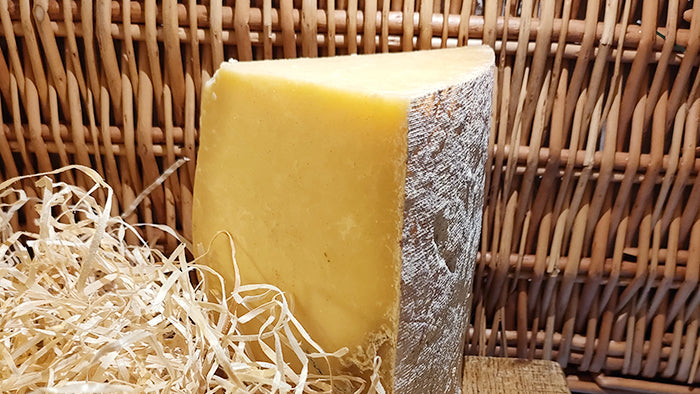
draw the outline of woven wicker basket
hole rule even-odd
[[[571,373],[599,373],[591,383],[570,379],[581,387],[668,389],[700,381],[700,176],[699,117],[700,1],[462,0],[424,1],[326,0],[179,0],[149,1],[0,0],[0,179],[76,163],[91,166],[103,174],[116,191],[115,209],[125,209],[141,190],[181,156],[192,159],[151,194],[131,221],[167,223],[190,237],[192,191],[197,141],[198,113],[201,87],[221,61],[232,57],[240,60],[413,50],[484,42],[496,49],[498,68],[497,94],[487,171],[487,202],[467,353],[556,360]],[[80,175],[65,173],[64,181],[86,184]],[[33,214],[28,208],[18,224],[31,226]],[[150,229],[146,237],[155,242],[160,234]]]

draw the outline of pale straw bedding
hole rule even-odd
[[[73,166],[50,173],[23,177],[36,179],[37,199],[30,198],[23,189],[19,177],[0,183],[0,392],[190,392],[288,392],[292,393],[333,392],[383,392],[377,376],[378,361],[371,383],[357,377],[318,373],[318,365],[330,365],[330,359],[343,357],[347,350],[343,348],[330,354],[319,347],[293,316],[284,294],[271,285],[242,285],[237,275],[229,300],[213,299],[205,287],[213,285],[223,289],[223,279],[209,268],[187,257],[187,243],[170,228],[158,226],[160,230],[178,238],[181,242],[174,252],[166,255],[142,240],[135,228],[111,212],[113,192],[97,173],[86,167]],[[12,224],[24,204],[34,204],[39,215],[37,233],[17,230]],[[50,175],[66,170],[81,171],[95,182],[89,191],[51,179]],[[216,280],[193,285],[193,276],[201,277],[209,271]],[[100,188],[107,197],[104,205],[98,204],[94,195]],[[128,244],[127,233],[135,233],[138,244]]]

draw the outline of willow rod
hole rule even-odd
[[[130,25],[128,31],[121,25],[113,23],[110,31],[112,38],[122,40],[128,35],[135,41],[147,41],[146,29],[140,25]],[[178,28],[178,37],[181,42],[191,42],[195,40],[201,44],[211,44],[211,35],[202,29],[198,29],[196,37],[192,37],[188,28]],[[380,43],[382,37],[375,37],[376,45],[383,44],[392,51],[401,49],[401,36],[392,35],[387,38],[388,43]],[[568,43],[563,51],[563,57],[569,59],[579,58],[582,48],[580,44]],[[233,31],[225,30],[221,32],[220,40],[224,45],[236,45],[236,39]],[[630,63],[637,57],[638,51],[631,49],[623,49],[620,60],[624,63]],[[282,46],[288,39],[283,33],[273,32],[270,37],[270,42],[277,47]],[[51,26],[56,37],[64,37],[68,34],[65,24],[52,22]],[[249,45],[261,46],[265,43],[261,32],[251,31]],[[335,48],[348,48],[351,41],[347,40],[345,35],[335,35]],[[517,50],[518,42],[508,41],[505,46],[506,54],[513,55]],[[317,46],[322,47],[327,46],[328,41],[325,33],[318,33],[317,38]],[[675,54],[669,61],[669,65],[679,65],[683,59],[682,54]],[[13,27],[15,35],[19,37],[23,36],[22,26],[18,22],[14,22]],[[433,37],[431,41],[431,48],[441,48],[442,41],[440,37]],[[651,63],[657,62],[663,54],[655,51],[648,60]],[[481,45],[481,37],[476,35],[470,37],[470,44]],[[163,28],[157,28],[155,38],[161,42],[164,38]],[[297,45],[302,45],[302,38],[300,34],[296,34],[290,39]],[[528,43],[526,52],[528,56],[533,54],[535,50],[535,43]],[[619,50],[615,49],[608,53],[608,61],[614,61]],[[549,56],[554,56],[558,50],[558,44],[552,44],[549,50]],[[447,40],[447,47],[454,47],[457,43],[457,38],[452,37]],[[503,47],[502,41],[496,41],[493,48],[499,52]],[[363,35],[357,35],[355,43],[356,49],[362,41]],[[79,25],[74,28],[75,35],[82,35],[82,29]],[[697,66],[700,62],[700,57],[696,57],[692,66]],[[418,37],[413,37],[414,48],[419,48],[417,43]],[[598,47],[593,52],[597,55]]]
[[[619,23],[614,26],[613,40],[617,41],[624,29],[623,47],[637,47],[642,37],[641,26],[631,25],[624,27]],[[585,20],[570,19],[566,29],[566,43],[579,43],[584,38]],[[402,11],[388,11],[388,34],[400,34],[404,31]],[[251,31],[262,32],[263,26],[263,9],[250,7],[248,23]],[[485,23],[483,16],[472,15],[469,19],[468,31],[469,37],[482,37]],[[345,10],[336,9],[332,14],[336,33],[347,33],[347,21],[348,15]],[[143,24],[145,20],[145,12],[143,4],[133,1],[130,4],[130,20],[132,24]],[[234,30],[235,7],[221,6],[221,21],[223,29]],[[447,21],[447,29],[448,37],[457,37],[459,33],[460,14],[449,14]],[[434,13],[430,25],[433,37],[441,37],[443,29],[444,13]],[[50,0],[47,15],[54,22],[63,21],[64,16],[57,0]],[[509,37],[516,37],[521,29],[521,18],[510,15],[507,19],[507,32]],[[196,5],[198,27],[205,28],[209,27],[209,11],[205,5]],[[328,19],[326,10],[316,9],[317,28],[319,32],[328,32]],[[187,26],[189,22],[188,10],[184,4],[177,4],[177,18],[179,26]],[[122,22],[122,7],[120,1],[112,1],[111,10],[111,22],[116,23]],[[658,51],[662,49],[665,37],[668,33],[666,27],[659,27],[652,48]],[[683,47],[687,45],[689,40],[689,29],[677,29],[675,45]],[[279,10],[272,8],[270,14],[272,31],[281,32]],[[562,30],[562,18],[555,18],[552,22],[552,41],[557,41]],[[529,23],[529,40],[534,41],[537,35],[537,30],[541,23],[540,19],[532,18]],[[20,20],[18,1],[9,1],[10,17],[14,20]],[[295,8],[292,13],[294,28],[297,33],[301,30],[301,11]],[[603,21],[597,23],[594,43],[599,43],[604,33]],[[496,21],[496,35],[502,36],[506,18],[499,16]],[[413,35],[420,33],[419,12],[413,12]],[[77,2],[71,1],[75,24],[80,21],[80,14]],[[375,20],[376,31],[381,31],[383,17],[382,12],[378,10]],[[365,26],[364,12],[358,9],[356,26]],[[162,14],[160,6],[155,16],[157,25],[162,26]]]
[[[615,152],[613,168],[618,171],[624,170],[629,160],[629,152]],[[111,138],[111,143],[118,145],[124,143],[123,128],[116,126],[110,126],[109,131]],[[166,143],[166,134],[163,128],[155,126],[151,128],[152,141],[157,144]],[[550,157],[550,148],[543,147],[538,150],[537,167],[544,167]],[[71,130],[65,125],[61,124],[58,129],[58,133],[65,144],[73,143]],[[526,165],[529,150],[528,146],[519,146],[516,155],[517,164]],[[651,154],[640,154],[638,173],[644,173],[651,164]],[[184,144],[184,131],[182,127],[172,127],[172,136],[174,144]],[[1,127],[9,141],[16,141],[17,137],[13,130],[15,126],[5,124]],[[575,151],[574,167],[579,168],[583,167],[585,156],[585,151]],[[52,138],[52,132],[47,124],[41,126],[41,135],[46,142]],[[602,159],[602,152],[595,152],[591,168],[596,169],[600,167]],[[560,155],[562,166],[567,162],[572,152],[568,149],[562,149]],[[511,149],[508,145],[501,147],[494,145],[491,154],[496,154],[499,150],[503,150],[504,154],[508,155]],[[660,171],[660,176],[662,176],[671,159],[668,154],[663,156],[662,163],[663,167]],[[88,126],[83,126],[85,142],[92,142],[92,136]],[[24,138],[31,138],[27,124],[19,126]],[[696,173],[700,172],[700,157],[696,158],[692,170]]]
[[[521,277],[528,277],[522,274],[534,272],[536,256],[528,254],[523,256],[514,253],[508,256],[509,266],[509,272],[513,273],[517,262],[520,261],[520,273]],[[624,287],[630,280],[634,278],[637,268],[637,262],[623,261],[620,267],[618,287]],[[590,257],[582,257],[579,261],[576,277],[574,283],[583,283],[586,278],[591,262]],[[673,281],[670,285],[671,288],[680,288],[686,273],[686,266],[679,265],[675,267],[673,275]],[[603,270],[601,274],[603,279],[601,283],[606,284],[611,272],[610,267],[612,264],[612,258],[606,258]],[[493,262],[493,257],[491,253],[484,254],[484,258],[480,253],[477,256],[477,262],[483,262],[487,264]],[[558,268],[562,274],[567,265],[569,258],[564,256],[558,258]],[[659,282],[664,274],[665,265],[660,264],[655,270]],[[647,274],[652,274],[653,272],[647,270]],[[485,272],[488,276],[488,271]]]

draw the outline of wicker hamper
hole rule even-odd
[[[566,369],[574,389],[610,389],[683,390],[700,380],[700,172],[699,119],[700,1],[462,0],[381,1],[359,0],[145,0],[0,0],[0,180],[77,163],[95,167],[115,189],[114,209],[123,209],[179,157],[192,159],[151,193],[131,221],[166,223],[190,237],[192,193],[201,87],[221,61],[417,50],[485,42],[495,48],[498,70],[486,187],[487,202],[467,353],[556,360]],[[63,173],[63,181],[88,184],[79,174]],[[33,211],[25,209],[19,224],[32,227]],[[148,239],[155,242],[160,233],[146,229]],[[162,239],[163,248],[173,247],[173,239]],[[24,187],[33,194],[31,181]]]

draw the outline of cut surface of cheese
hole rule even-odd
[[[464,335],[468,317],[468,298],[480,230],[484,175],[493,82],[493,53],[489,47],[465,47],[430,51],[326,58],[224,63],[203,91],[199,147],[194,191],[193,238],[199,254],[204,252],[217,232],[228,231],[233,237],[243,283],[270,283],[282,289],[292,301],[295,315],[324,350],[351,349],[345,368],[364,375],[371,369],[375,353],[382,357],[381,379],[388,390],[402,393],[459,392]],[[234,276],[228,240],[216,239],[204,260],[230,281]]]

